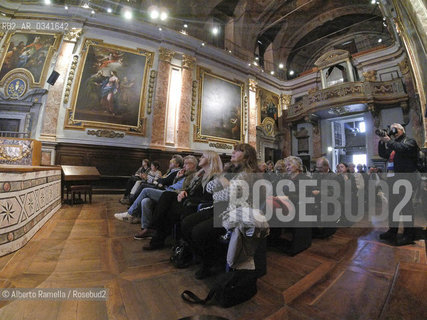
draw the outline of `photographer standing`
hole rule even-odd
[[[390,127],[389,133],[378,129],[376,133],[380,138],[378,149],[379,155],[388,161],[392,156],[394,165],[393,171],[398,174],[401,173],[417,173],[417,167],[418,145],[414,139],[406,137],[405,130],[401,124],[393,123]],[[387,232],[380,234],[380,239],[389,241],[398,246],[409,244],[413,244],[415,230],[413,227],[413,222],[408,224],[404,223],[404,232],[402,236],[397,236],[399,223],[400,222],[392,221],[392,217],[393,211],[401,199],[395,196],[391,196],[392,188],[390,188],[390,194],[389,198],[390,204],[390,227]],[[411,196],[410,201],[402,209],[403,214],[413,217],[414,209]],[[405,178],[408,178],[414,188],[415,175],[406,175]],[[390,186],[399,179],[398,175],[394,175],[390,180]]]

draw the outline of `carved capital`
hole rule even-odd
[[[410,69],[409,62],[407,58],[405,58],[400,62],[398,64],[402,74],[404,75],[408,73],[409,73]]]
[[[74,42],[77,42],[82,34],[82,29],[80,28],[72,28],[72,29],[68,31],[68,32],[64,34],[64,41],[76,43]]]
[[[289,107],[291,103],[291,100],[292,96],[290,95],[285,94],[281,94],[280,97],[280,106],[282,110],[287,110]]]
[[[170,63],[175,53],[175,52],[171,50],[166,48],[160,47],[159,50],[159,60],[164,61]]]
[[[255,92],[257,87],[257,83],[258,84],[256,80],[254,79],[249,79],[249,89],[250,91],[254,91]]]
[[[374,82],[377,81],[376,74],[377,76],[377,71],[375,70],[369,70],[371,71],[363,72],[363,76],[365,80],[366,81],[370,82]]]
[[[187,55],[183,55],[182,58],[182,67],[191,70],[193,70],[194,66],[195,66],[196,58],[192,56]]]

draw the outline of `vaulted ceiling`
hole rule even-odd
[[[393,42],[388,30],[387,21],[383,21],[383,17],[378,5],[369,0],[52,0],[54,4],[82,5],[88,2],[90,6],[99,11],[112,7],[118,15],[122,6],[134,7],[138,18],[150,21],[147,12],[151,5],[168,8],[169,18],[165,24],[172,29],[181,30],[184,24],[188,25],[187,31],[189,35],[199,38],[212,44],[230,50],[241,58],[252,62],[255,56],[259,55],[260,63],[268,70],[276,70],[280,63],[284,64],[284,70],[294,70],[296,75],[313,67],[316,59],[328,50],[336,48],[345,49],[353,53],[363,51],[381,45],[389,45]],[[210,32],[211,25],[218,25],[221,29],[219,36],[213,36]],[[20,2],[35,2],[35,0],[24,0]]]

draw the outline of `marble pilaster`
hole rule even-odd
[[[58,116],[62,98],[62,94],[68,66],[71,60],[72,53],[75,45],[74,43],[67,42],[63,42],[56,62],[55,69],[60,75],[55,84],[49,88],[48,94],[45,107],[42,128],[40,138],[41,141],[56,141],[56,136]]]
[[[258,123],[258,110],[256,102],[256,98],[257,82],[253,79],[249,79],[249,112],[248,139],[248,143],[254,147],[255,149],[257,144],[256,137],[256,127]]]
[[[168,92],[168,87],[170,72],[170,63],[173,56],[174,52],[168,49],[160,47],[159,49],[159,53],[158,74],[157,78],[155,99],[153,112],[152,127],[151,147],[157,148],[164,147],[165,143],[165,127],[166,111]]]
[[[190,135],[191,119],[192,97],[192,91],[193,71],[196,59],[191,56],[183,55],[182,62],[182,81],[181,94],[179,114],[178,129],[178,149],[189,150],[190,148]]]

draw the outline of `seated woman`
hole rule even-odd
[[[294,156],[290,156],[284,159],[284,162],[287,174],[284,178],[292,181],[295,188],[290,189],[289,185],[285,185],[281,191],[283,195],[274,197],[272,204],[278,204],[284,211],[289,213],[290,208],[289,204],[292,203],[295,210],[295,216],[294,220],[288,224],[291,229],[292,239],[290,240],[280,238],[283,228],[275,228],[271,230],[269,242],[271,244],[279,246],[284,252],[293,255],[307,248],[311,245],[311,227],[295,227],[299,220],[298,216],[299,212],[300,194],[300,181],[310,179],[304,172],[304,169],[302,161],[299,157]],[[271,226],[281,226],[286,227],[282,221],[271,221]],[[306,212],[310,212],[312,208],[307,206],[305,208]],[[311,196],[311,189],[306,191],[307,196]]]
[[[130,177],[127,182],[126,189],[124,195],[120,201],[120,203],[125,204],[129,204],[129,199],[130,193],[132,189],[136,182],[137,181],[142,180],[143,176],[149,172],[150,170],[150,162],[147,158],[142,160],[142,165],[135,173],[135,174]]]
[[[181,225],[182,234],[183,238],[191,244],[195,251],[202,261],[201,269],[196,272],[196,278],[201,279],[211,275],[211,270],[220,255],[218,252],[218,240],[219,236],[225,234],[226,230],[223,228],[214,228],[214,209],[210,210],[204,210],[192,214],[184,218]],[[223,175],[217,179],[208,184],[207,190],[213,192],[214,207],[216,205],[216,213],[220,206],[226,210],[230,210],[235,208],[235,204],[230,203],[230,192],[234,192],[231,188],[232,184],[230,184],[230,180],[249,180],[249,174],[259,172],[256,153],[255,149],[249,144],[237,144],[231,156],[232,165],[228,172],[236,174],[231,178],[229,174]]]
[[[175,223],[179,222],[182,216],[185,216],[196,211],[199,203],[212,201],[212,195],[207,190],[207,184],[222,172],[222,163],[218,154],[213,151],[205,151],[202,155],[199,161],[199,166],[202,168],[194,177],[189,187],[178,194],[170,192],[163,192],[153,213],[153,228],[157,231],[152,238],[149,245],[142,248],[145,250],[154,250],[163,248],[166,237],[171,233],[172,227]]]

